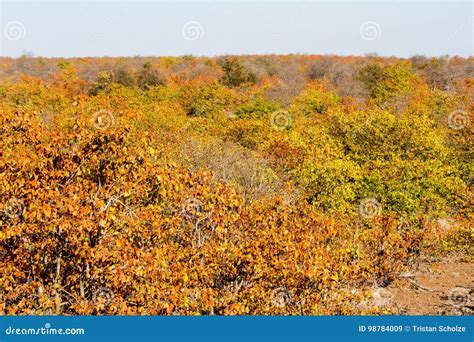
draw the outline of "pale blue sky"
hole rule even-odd
[[[181,55],[188,54],[209,56],[228,54],[286,54],[290,53],[358,55],[374,52],[384,56],[396,56],[407,57],[417,54],[430,56],[449,55],[473,56],[473,6],[470,1],[418,2],[404,1],[362,2],[350,1],[326,2],[270,1],[242,2],[221,0],[191,3],[164,1],[135,2],[131,1],[62,2],[58,1],[48,2],[31,0],[27,2],[13,1],[2,1],[0,21],[2,30],[0,52],[1,56],[20,56],[25,50],[37,56],[58,57],[87,56],[122,56]]]

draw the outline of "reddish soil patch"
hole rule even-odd
[[[460,260],[448,259],[443,259],[434,262],[421,264],[417,269],[410,272],[400,274],[399,278],[386,288],[391,293],[391,304],[397,308],[399,314],[416,315],[474,315],[474,263]]]

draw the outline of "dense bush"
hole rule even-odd
[[[217,114],[222,113],[234,107],[237,100],[238,102],[237,96],[234,91],[216,83],[208,84],[202,84],[194,82],[190,82],[180,87],[178,95],[177,93],[179,103],[183,106],[189,116],[206,116],[210,117]]]
[[[296,98],[295,99],[290,108],[290,110],[296,114],[300,114],[308,116],[320,114],[324,114],[332,107],[336,107],[339,102],[339,97],[336,93],[332,92],[325,92],[321,84],[310,84],[304,91],[301,95]]]
[[[221,77],[221,81],[224,85],[228,86],[235,87],[239,86],[243,84],[251,84],[256,82],[256,76],[246,69],[236,57],[227,57],[222,59],[219,63],[223,71],[223,76]]]
[[[158,70],[153,68],[151,62],[148,62],[143,65],[142,69],[138,75],[138,86],[143,89],[146,89],[150,87],[160,85],[164,85],[165,81],[164,76],[160,74]]]
[[[418,61],[414,67],[408,62],[371,57],[358,75],[371,92],[370,99],[355,98],[334,86],[334,79],[348,81],[349,69],[343,71],[343,65],[365,64],[359,59],[338,57],[338,63],[323,63],[310,56],[224,58],[225,62],[188,56],[177,58],[119,60],[79,60],[45,62],[57,71],[45,79],[26,75],[14,79],[8,76],[15,61],[4,62],[0,87],[0,314],[369,314],[393,312],[392,308],[370,305],[371,290],[387,285],[421,257],[452,253],[469,255],[472,244],[472,213],[472,78],[463,73],[445,83],[458,85],[451,91],[433,88],[424,75],[416,72],[426,61]],[[304,83],[296,97],[284,90],[284,99],[272,98],[280,85]],[[317,82],[287,75],[297,66]],[[246,69],[253,62],[260,79]],[[97,69],[95,77],[84,77]],[[317,70],[327,65],[330,71]]]
[[[386,104],[386,103],[394,100],[402,94],[411,92],[416,75],[413,73],[411,64],[406,62],[400,62],[392,65],[384,66],[377,64],[370,64],[360,69],[358,78],[370,89],[371,97],[379,104]]]

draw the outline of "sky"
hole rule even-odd
[[[408,57],[419,54],[427,56],[455,55],[467,57],[473,55],[473,3],[469,1],[458,2],[448,1],[437,2],[429,1],[416,2],[410,1],[341,1],[333,2],[311,1],[240,1],[218,0],[202,2],[153,1],[139,2],[127,0],[115,1],[104,0],[92,2],[64,1],[10,1],[0,0],[0,22],[1,26],[0,55],[15,57],[25,54],[48,57],[120,56],[178,56],[183,55],[210,56],[230,54],[316,54],[363,55],[374,52],[382,56]]]

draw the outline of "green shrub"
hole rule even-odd
[[[301,114],[301,115],[310,116],[317,114],[324,114],[332,107],[336,107],[339,103],[339,97],[336,93],[324,91],[322,85],[314,83],[308,86],[304,92],[294,100],[290,107],[290,111],[296,115]]]
[[[236,109],[235,114],[237,117],[244,118],[266,118],[269,114],[281,109],[280,105],[277,103],[269,101],[262,97],[257,95],[255,98],[242,104]]]
[[[244,84],[252,84],[256,82],[256,76],[241,64],[241,63],[237,57],[227,57],[222,59],[219,63],[224,73],[220,80],[222,84],[231,87],[237,87]]]
[[[407,62],[399,62],[391,65],[385,66],[378,64],[370,64],[363,67],[359,70],[358,79],[366,85],[370,92],[372,98],[379,104],[383,104],[395,100],[400,95],[404,93],[409,93],[413,88],[413,82],[416,78],[416,75],[412,69],[411,63]]]
[[[137,79],[139,88],[146,89],[153,86],[162,85],[166,84],[164,76],[157,70],[153,68],[151,62],[147,62],[143,65],[142,69],[138,75]]]

